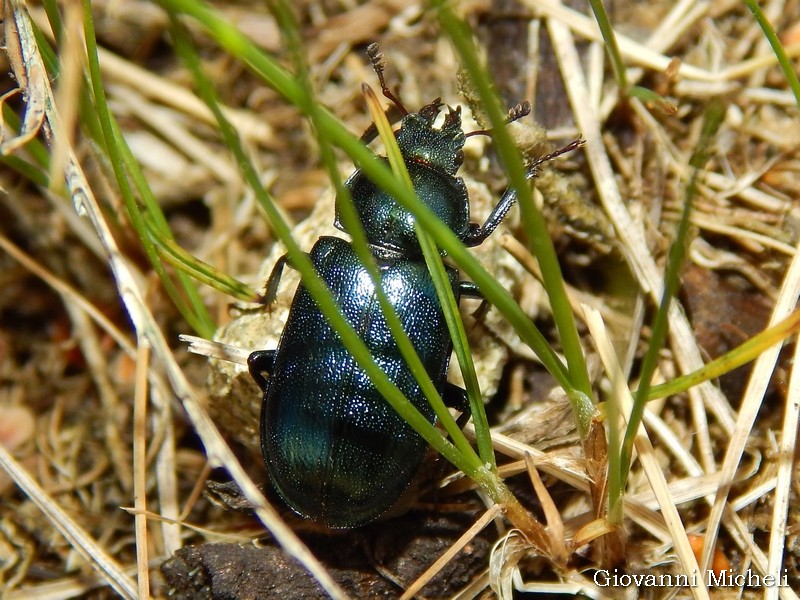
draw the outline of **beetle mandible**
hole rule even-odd
[[[261,446],[270,479],[283,500],[297,513],[331,528],[351,528],[374,521],[389,510],[409,487],[426,453],[427,444],[382,397],[346,349],[302,283],[297,288],[277,349],[254,351],[248,358],[250,373],[264,393],[261,418]],[[465,391],[445,380],[452,346],[441,307],[414,231],[414,216],[368,179],[359,169],[345,181],[380,271],[380,283],[435,386],[448,406],[465,407]],[[443,105],[438,98],[415,113],[409,112],[384,83],[382,57],[375,43],[368,50],[383,92],[404,114],[396,138],[417,195],[467,246],[478,246],[495,230],[516,200],[515,191],[507,189],[483,225],[469,222],[469,197],[464,182],[456,174],[463,161],[463,148],[467,134],[462,130],[460,109],[448,108],[440,128],[433,125]],[[396,345],[379,306],[372,280],[349,242],[337,237],[320,237],[310,252],[311,261],[349,321],[386,374],[432,424],[436,417]],[[455,297],[481,297],[474,283],[459,280],[456,269],[444,265]],[[276,264],[267,282],[267,297],[273,296],[288,258],[284,255]],[[539,164],[576,146],[576,141],[559,151],[535,161],[528,171],[531,178]],[[519,105],[509,115],[510,121],[527,114],[530,105]],[[337,205],[336,227],[343,230]]]

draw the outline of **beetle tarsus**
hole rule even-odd
[[[289,261],[288,254],[283,254],[276,262],[268,278],[262,298],[262,305],[270,306],[274,303],[277,296],[277,292],[284,268]]]
[[[460,298],[484,299],[484,297],[477,285],[471,281],[459,281],[459,292]]]

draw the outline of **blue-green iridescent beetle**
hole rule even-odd
[[[382,397],[324,317],[306,288],[299,284],[278,347],[251,353],[248,362],[252,376],[264,393],[261,422],[261,445],[269,476],[278,493],[295,512],[331,528],[353,528],[378,519],[395,504],[412,482],[426,453],[427,444]],[[445,380],[452,346],[442,310],[415,233],[413,215],[366,177],[359,169],[345,181],[380,271],[380,283],[439,393],[448,405],[463,408],[467,405],[464,390]],[[384,83],[382,58],[375,43],[368,50],[384,93],[404,115],[395,136],[417,195],[468,247],[477,246],[492,234],[517,199],[514,190],[506,191],[483,225],[470,222],[469,198],[464,182],[456,174],[463,161],[463,148],[467,134],[462,130],[460,109],[447,108],[442,125],[435,128],[434,122],[444,106],[438,98],[415,113],[409,112]],[[348,240],[321,236],[310,252],[311,261],[349,321],[386,374],[432,424],[436,418],[396,345],[376,297],[373,282]],[[481,297],[474,283],[460,280],[456,269],[444,266],[455,297]],[[268,279],[267,289],[275,292],[287,259],[286,255],[279,260]],[[578,145],[574,143],[535,162],[528,172],[532,178],[539,164]],[[531,107],[526,103],[511,109],[510,121],[528,114]],[[343,230],[337,211],[336,226]]]

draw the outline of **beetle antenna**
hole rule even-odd
[[[531,113],[532,108],[530,102],[526,100],[515,105],[508,111],[507,116],[506,124],[509,124],[520,119],[525,116]],[[483,135],[490,136],[492,129],[485,129],[483,130],[478,130],[471,132],[465,134],[465,137],[469,137],[477,135]]]
[[[399,99],[387,86],[384,78],[385,62],[378,43],[371,43],[367,49],[367,54],[372,64],[379,81],[383,95],[394,103],[404,116],[408,115],[409,111],[405,107]]]
[[[561,148],[555,151],[535,159],[528,169],[529,173],[535,173],[538,167],[542,164],[562,155],[572,151],[584,145],[585,141],[579,137]]]
[[[507,116],[507,124],[514,122],[531,113],[532,109],[531,103],[526,100],[516,104],[516,105],[509,109]]]

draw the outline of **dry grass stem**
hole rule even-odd
[[[500,514],[501,510],[500,505],[492,505],[462,536],[419,577],[405,591],[399,600],[407,600],[416,597],[422,588],[451,560],[481,531]]]
[[[772,518],[770,527],[771,531],[768,549],[768,564],[765,572],[780,575],[785,561],[785,549],[787,530],[787,519],[791,498],[792,483],[796,451],[797,432],[800,421],[800,374],[796,368],[792,368],[789,384],[788,396],[789,400],[786,404],[778,450],[777,479],[774,484],[775,490]],[[765,599],[772,600],[778,597],[778,589],[766,591]],[[795,345],[794,365],[800,361],[800,345]],[[767,488],[758,490],[757,500],[773,490]]]
[[[692,550],[674,500],[672,496],[644,426],[640,426],[635,442],[638,458],[659,505],[663,517],[672,536],[672,541],[685,573],[700,573],[697,560]],[[625,377],[620,369],[614,351],[606,334],[605,327],[598,313],[585,306],[587,323],[592,333],[592,337],[602,361],[606,372],[610,377],[614,395],[619,403],[623,414],[629,414],[633,403]],[[691,589],[693,597],[699,599],[709,598],[705,581],[701,580],[697,586]]]
[[[708,522],[708,532],[702,562],[708,563],[725,507],[736,469],[740,461],[752,429],[755,418],[765,394],[768,383],[778,357],[780,347],[774,347],[762,353],[756,361],[739,411],[735,429],[728,444],[722,466],[723,481],[717,492]],[[786,317],[796,305],[800,294],[800,254],[795,253],[781,289],[770,319],[770,325],[774,325]]]
[[[138,596],[140,600],[147,600],[150,596],[150,585],[148,555],[148,542],[147,521],[145,513],[147,509],[146,488],[146,453],[147,437],[146,426],[148,395],[149,387],[147,381],[150,354],[148,343],[140,343],[137,356],[134,400],[133,423],[134,506],[136,511],[135,520]]]

